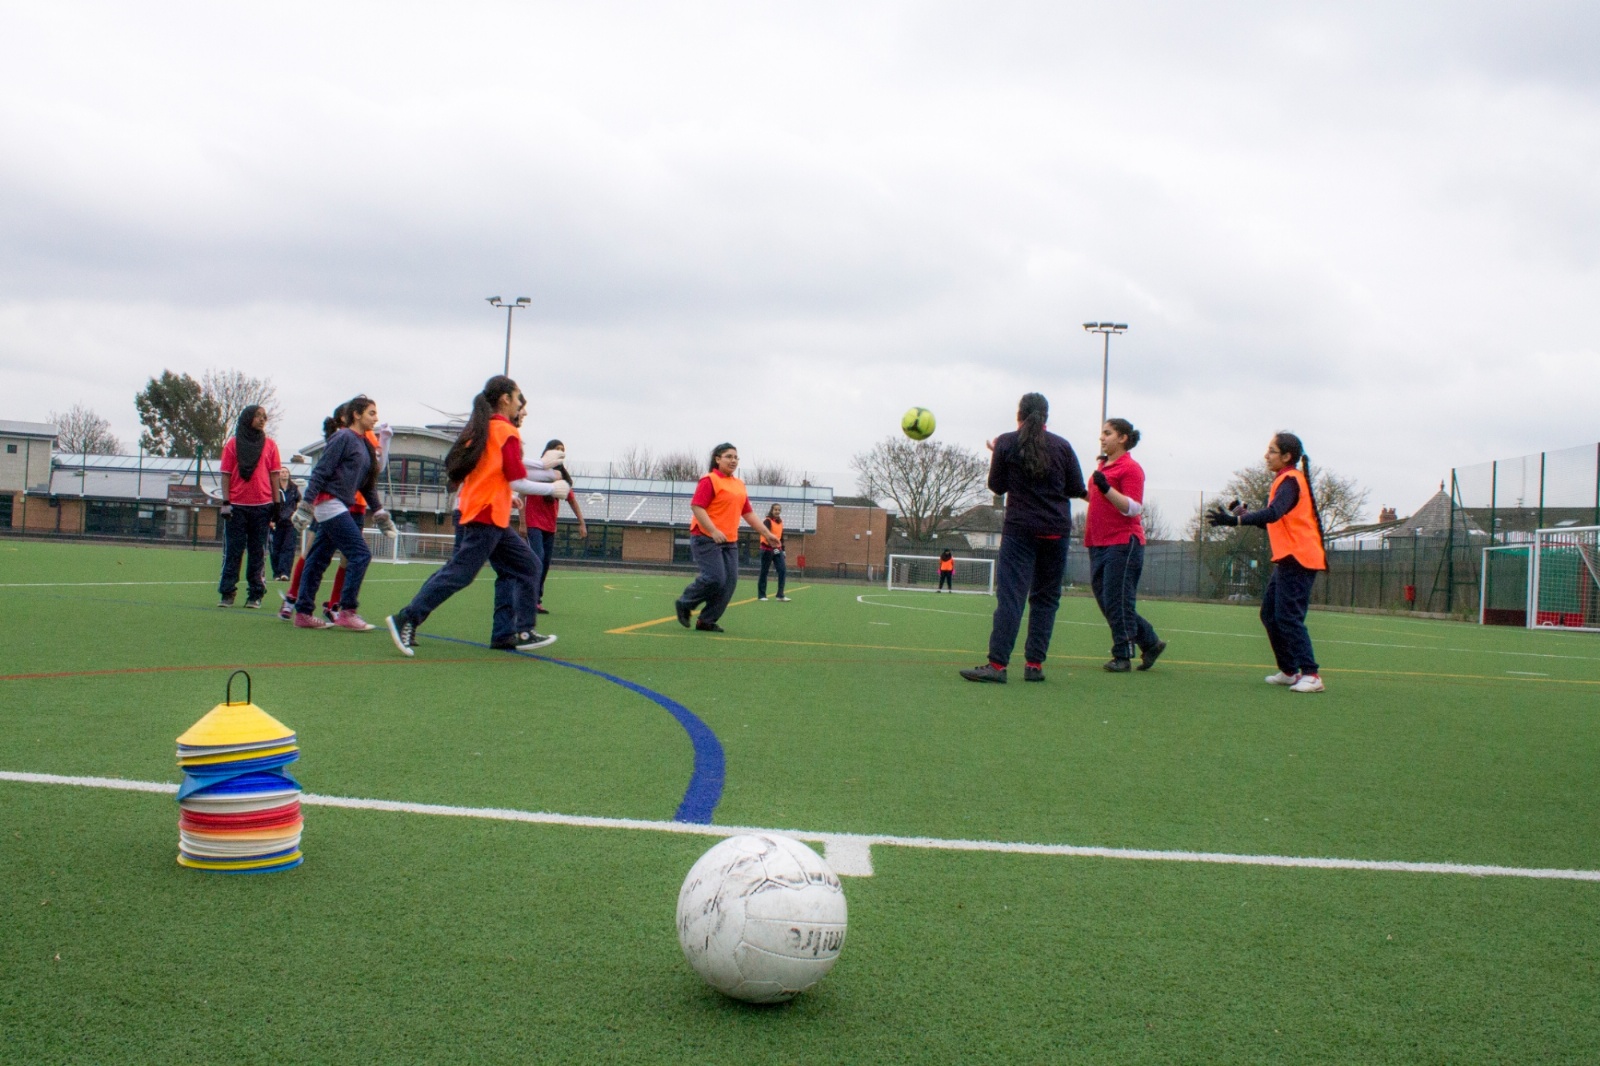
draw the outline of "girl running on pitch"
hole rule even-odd
[[[754,517],[744,482],[734,475],[740,463],[736,447],[724,442],[712,450],[709,473],[700,479],[691,501],[690,549],[700,572],[675,603],[677,620],[688,628],[695,608],[704,606],[693,628],[705,632],[724,632],[718,621],[731,600],[738,580],[738,538],[740,521],[757,531],[765,545],[781,543]]]
[[[308,482],[307,488],[293,522],[304,531],[314,519],[320,527],[307,555],[295,602],[295,627],[319,629],[334,626],[363,632],[375,628],[357,615],[360,586],[372,556],[353,511],[360,499],[376,499],[377,455],[366,434],[378,423],[377,403],[362,395],[344,405],[347,424],[329,437]],[[343,555],[349,567],[332,623],[314,616],[315,597],[322,577],[336,552]]]
[[[516,425],[527,404],[513,379],[497,374],[474,399],[471,416],[444,460],[449,480],[459,484],[457,537],[451,559],[428,579],[408,605],[386,620],[390,635],[401,652],[409,658],[415,654],[417,628],[449,597],[470,585],[486,562],[510,587],[505,598],[510,609],[495,611],[490,646],[497,649],[530,651],[555,643],[556,636],[541,636],[535,631],[537,562],[527,540],[510,526],[513,493],[564,498],[570,487],[565,481],[535,482],[528,480]]]
[[[1270,684],[1286,686],[1298,694],[1325,691],[1305,621],[1316,573],[1327,570],[1321,522],[1312,491],[1310,465],[1300,438],[1292,433],[1280,432],[1270,440],[1264,459],[1274,476],[1266,508],[1248,512],[1238,500],[1227,510],[1218,505],[1206,517],[1211,526],[1265,526],[1274,564],[1263,594],[1260,615],[1278,665],[1278,672],[1264,679]]]
[[[1125,419],[1116,418],[1105,421],[1100,434],[1101,456],[1091,479],[1085,528],[1085,543],[1091,558],[1091,589],[1112,633],[1111,659],[1102,666],[1108,672],[1128,672],[1136,649],[1141,652],[1139,670],[1149,670],[1167,647],[1136,609],[1137,588],[1142,569],[1146,537],[1142,524],[1144,471],[1129,453],[1140,441],[1140,433]]]
[[[1071,528],[1070,500],[1085,498],[1086,490],[1078,460],[1069,442],[1047,431],[1048,401],[1040,393],[1027,393],[1020,400],[1017,416],[1018,431],[1002,434],[987,444],[993,454],[988,479],[989,491],[1006,497],[1001,545],[997,565],[997,607],[994,613],[987,663],[959,673],[973,682],[1006,683],[1008,662],[1018,632],[1025,601],[1030,614],[1025,650],[1024,681],[1044,681],[1043,668],[1060,599]]]
[[[936,588],[936,595],[939,591],[947,589],[953,595],[953,577],[955,566],[952,550],[944,548],[939,557],[938,584]]]

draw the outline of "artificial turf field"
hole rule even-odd
[[[177,783],[173,738],[219,701],[230,669],[250,669],[256,703],[298,731],[304,758],[292,768],[310,794],[667,822],[695,788],[719,825],[981,841],[1600,871],[1600,637],[1315,612],[1310,623],[1329,691],[1301,696],[1261,684],[1271,659],[1253,609],[1148,601],[1142,608],[1171,646],[1150,673],[1103,674],[1108,636],[1090,599],[1064,600],[1044,685],[972,686],[954,672],[982,661],[992,600],[794,582],[791,603],[755,603],[748,573],[720,636],[686,632],[667,618],[684,578],[556,569],[548,586],[550,656],[605,672],[678,702],[714,733],[726,764],[720,793],[699,773],[689,732],[660,703],[590,672],[452,641],[423,639],[416,660],[401,659],[384,633],[298,632],[268,612],[215,608],[216,553],[0,541],[0,771]],[[1571,1062],[1600,1062],[1600,881],[872,846],[872,875],[845,878],[851,925],[840,963],[819,987],[783,1008],[745,1008],[706,988],[682,960],[672,921],[679,883],[712,837],[308,805],[302,868],[253,878],[209,875],[176,866],[177,812],[171,795],[0,779],[0,1062]],[[424,626],[427,636],[487,640],[489,572]],[[373,565],[362,610],[374,622],[409,599],[428,569]]]

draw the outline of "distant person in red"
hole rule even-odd
[[[776,601],[789,602],[784,592],[786,580],[786,563],[783,539],[784,526],[781,515],[781,504],[772,504],[769,513],[762,523],[776,539],[776,544],[770,544],[764,540],[761,545],[761,562],[758,583],[758,601],[767,600],[768,574],[770,569],[775,568],[777,576]]]
[[[692,520],[690,542],[691,554],[700,572],[675,603],[677,620],[684,626],[705,632],[724,632],[717,622],[731,601],[738,578],[738,534],[741,521],[757,531],[765,545],[780,542],[754,517],[744,482],[734,475],[740,463],[736,447],[724,442],[712,451],[709,473],[700,479],[691,501]],[[697,621],[692,619],[695,608],[704,606]]]
[[[938,585],[936,589],[936,593],[947,588],[953,595],[953,575],[955,567],[952,550],[946,549],[941,552],[939,559]]]
[[[1140,433],[1126,419],[1114,418],[1104,422],[1100,435],[1101,455],[1096,469],[1091,476],[1085,538],[1091,561],[1091,589],[1112,633],[1111,659],[1102,667],[1109,672],[1129,672],[1135,651],[1141,652],[1139,670],[1149,670],[1167,647],[1136,609],[1137,589],[1142,570],[1146,537],[1142,522],[1145,472],[1128,452],[1139,443]]]
[[[538,557],[537,614],[550,614],[543,601],[545,582],[551,565],[557,529],[557,521],[561,499],[555,495],[545,496],[529,496],[524,499],[523,508],[530,544]],[[559,475],[559,479],[571,485],[572,476],[564,464],[566,447],[561,440],[549,440],[545,446],[544,457],[548,459],[559,455],[561,461],[551,468]],[[587,538],[587,527],[575,493],[568,493],[566,501],[578,522],[578,539]],[[532,544],[536,536],[541,543]]]
[[[268,417],[266,409],[252,404],[241,411],[234,435],[225,442],[221,462],[222,479],[220,517],[226,522],[223,565],[219,587],[221,608],[235,605],[242,556],[248,551],[246,608],[260,608],[266,591],[265,574],[269,529],[278,495],[276,472],[281,464],[277,444],[264,433]]]

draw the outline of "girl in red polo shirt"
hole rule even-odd
[[[539,558],[537,588],[538,614],[549,614],[543,603],[543,590],[551,564],[557,529],[557,521],[561,500],[553,496],[529,496],[524,500],[523,509],[529,540]],[[557,439],[552,439],[545,445],[544,454],[546,458],[558,455],[563,459],[554,468],[562,480],[572,484],[572,478],[564,464],[565,444]],[[566,500],[578,523],[578,539],[585,539],[587,535],[586,523],[575,494],[568,493]],[[532,544],[536,536],[540,540],[537,545]]]
[[[1312,492],[1310,468],[1301,439],[1292,433],[1281,432],[1272,437],[1265,455],[1266,466],[1274,476],[1266,508],[1248,512],[1237,500],[1230,509],[1216,507],[1206,516],[1212,526],[1254,525],[1266,527],[1274,566],[1263,594],[1260,614],[1279,668],[1265,682],[1288,687],[1298,694],[1324,691],[1305,619],[1316,573],[1327,570],[1322,527]]]
[[[704,605],[693,628],[707,632],[724,632],[717,622],[731,601],[738,578],[738,534],[741,521],[757,531],[764,543],[775,547],[781,544],[754,516],[743,481],[734,476],[739,463],[737,449],[730,443],[720,444],[712,451],[709,473],[701,479],[691,500],[691,554],[700,572],[674,604],[679,623],[689,628],[694,610]]]
[[[1091,559],[1091,589],[1112,633],[1111,659],[1102,667],[1109,672],[1129,672],[1135,650],[1141,652],[1139,670],[1148,670],[1166,648],[1147,620],[1136,612],[1136,594],[1142,567],[1146,535],[1141,523],[1144,471],[1128,452],[1139,443],[1140,433],[1125,419],[1115,418],[1105,421],[1100,434],[1101,454],[1096,471],[1091,476],[1085,540]]]

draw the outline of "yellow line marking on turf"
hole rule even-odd
[[[605,631],[606,635],[623,635],[677,620],[676,615],[674,615],[609,630]],[[729,608],[745,605],[757,601],[757,597],[752,597],[730,603]],[[802,585],[789,590],[794,592],[803,591],[810,586]]]

